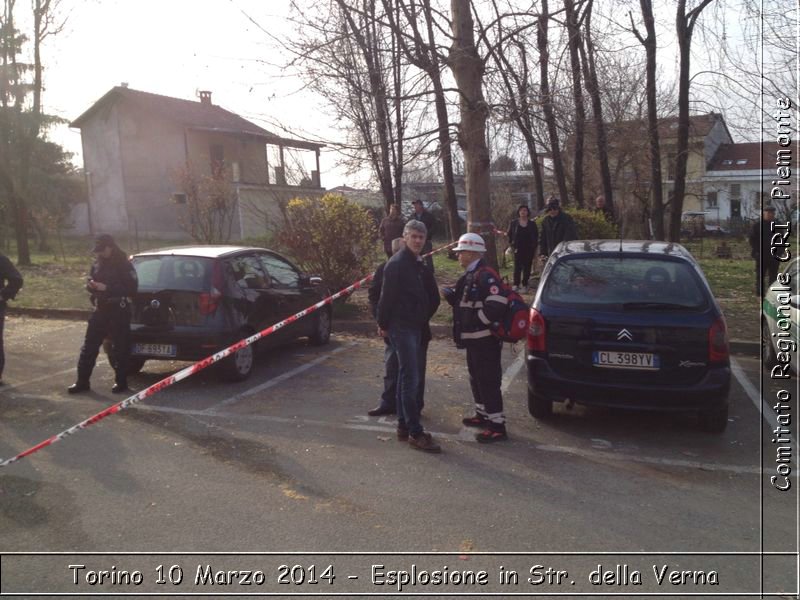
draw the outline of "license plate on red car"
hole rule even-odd
[[[626,369],[657,370],[660,368],[660,361],[658,356],[651,353],[625,352],[616,351],[594,351],[592,357],[592,362],[595,367]]]
[[[132,354],[137,355],[151,356],[168,357],[175,357],[177,354],[177,346],[173,344],[138,343],[132,345]]]

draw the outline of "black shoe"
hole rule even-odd
[[[111,387],[111,392],[116,394],[125,392],[129,390],[127,384],[116,383]]]
[[[90,386],[89,382],[78,381],[67,388],[68,393],[73,394],[79,393],[90,390]]]
[[[475,435],[477,441],[481,443],[492,443],[500,441],[508,440],[508,436],[505,430],[506,429],[500,430],[487,429]]]
[[[367,414],[370,416],[381,416],[397,414],[395,410],[389,408],[385,408],[381,406],[376,407],[376,408],[369,410]]]
[[[462,423],[464,426],[471,427],[482,428],[487,427],[489,422],[487,418],[482,415],[476,414],[473,416],[462,419]]]
[[[404,442],[409,440],[409,431],[407,428],[398,426],[396,430],[397,437],[398,441]]]

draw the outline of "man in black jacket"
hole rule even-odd
[[[115,359],[115,383],[112,389],[112,393],[120,393],[128,390],[127,381],[128,360],[130,349],[130,328],[132,296],[136,293],[138,286],[136,273],[125,252],[120,249],[110,235],[101,235],[96,238],[93,252],[97,258],[92,266],[86,288],[91,295],[92,302],[95,308],[89,320],[78,363],[76,383],[68,388],[68,393],[78,393],[90,389],[90,377],[96,362],[97,356],[104,339],[109,335],[113,343]]]
[[[0,253],[0,385],[3,385],[2,376],[5,362],[3,338],[5,311],[7,301],[14,298],[23,284],[23,279],[20,273],[6,256]]]
[[[755,293],[763,298],[767,289],[776,280],[779,269],[779,262],[772,253],[771,242],[772,237],[778,231],[773,229],[776,210],[773,206],[765,206],[762,212],[762,219],[752,225],[748,238],[751,249],[751,255],[755,262],[756,285]],[[764,282],[764,276],[768,278],[765,286]]]
[[[568,241],[577,239],[577,233],[575,224],[572,218],[561,210],[560,206],[560,202],[558,198],[552,197],[546,206],[547,215],[542,222],[540,236],[540,260],[545,261],[559,243],[563,241]]]
[[[380,335],[388,336],[398,358],[398,421],[397,436],[400,441],[408,440],[413,448],[430,452],[440,452],[441,448],[423,428],[419,421],[419,409],[418,402],[420,382],[420,375],[425,358],[422,353],[422,341],[426,325],[439,306],[438,292],[433,274],[424,264],[420,255],[426,239],[427,229],[421,221],[411,220],[405,225],[403,237],[407,245],[387,262],[383,271],[383,282],[377,306],[377,319]]]

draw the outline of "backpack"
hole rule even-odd
[[[508,299],[505,313],[499,322],[492,323],[490,330],[493,336],[506,342],[514,343],[525,338],[528,332],[530,309],[520,294],[512,289],[507,282],[503,281],[492,268],[484,267],[481,271],[485,270],[492,274],[499,284],[500,294]]]

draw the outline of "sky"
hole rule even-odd
[[[277,66],[285,61],[276,43],[260,26],[276,37],[290,36],[294,33],[292,24],[286,18],[289,13],[289,0],[62,0],[62,14],[68,14],[65,31],[48,39],[43,50],[45,73],[44,110],[72,121],[114,86],[126,82],[130,88],[185,99],[196,99],[197,90],[211,90],[214,103],[242,116],[273,132],[302,139],[331,140],[337,136],[322,101],[297,78],[288,76]],[[345,183],[360,187],[368,185],[369,174],[350,176],[337,166],[335,153],[329,148],[321,156],[322,185],[329,188]],[[82,164],[80,132],[63,127],[51,132],[51,138],[76,154],[75,163]],[[667,72],[675,67],[673,35],[665,35],[660,41],[659,62]],[[671,27],[674,16],[670,1],[661,2],[660,26]],[[626,12],[620,3],[617,17],[623,27],[627,25]],[[17,1],[18,21],[30,3]],[[728,34],[733,34],[736,19],[734,14]],[[246,15],[256,17],[259,26],[253,24]],[[695,56],[694,71],[700,66]]]
[[[44,110],[72,121],[113,87],[125,82],[133,89],[196,101],[197,90],[211,90],[213,103],[238,114],[273,132],[317,139],[329,139],[333,134],[316,98],[296,78],[288,79],[272,63],[280,60],[274,42],[245,16],[242,11],[258,17],[259,24],[276,35],[292,32],[286,18],[288,1],[220,0],[191,1],[187,0],[84,0],[79,2],[64,0],[65,8],[70,4],[65,31],[47,40],[44,52],[45,75]],[[335,158],[329,150],[323,152],[321,160],[322,184],[329,188],[344,183],[346,176],[336,165]],[[75,162],[82,164],[80,130],[64,128],[51,132],[51,138],[76,154]],[[18,12],[28,4],[18,2]],[[290,131],[280,131],[280,123]]]

